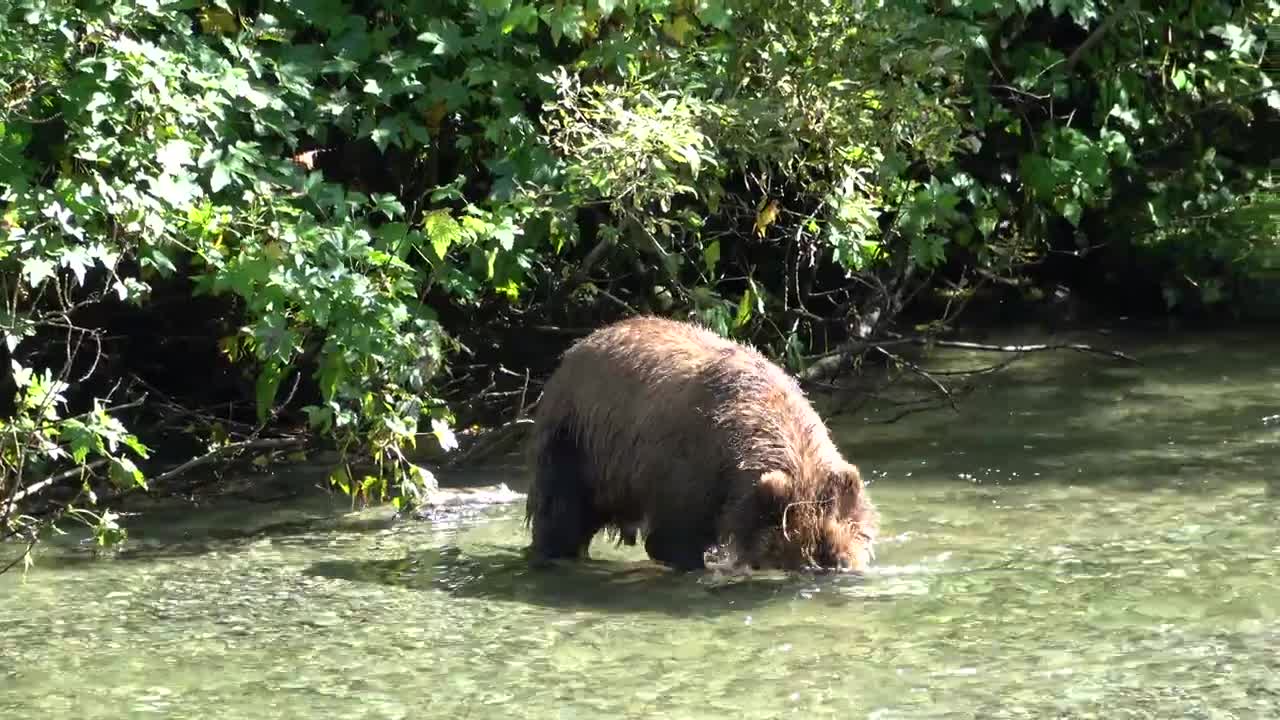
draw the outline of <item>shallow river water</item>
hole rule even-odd
[[[830,420],[842,446],[869,477],[886,525],[875,568],[864,578],[676,576],[653,567],[638,549],[617,549],[598,539],[591,564],[534,574],[524,569],[518,552],[527,541],[518,506],[498,507],[461,522],[389,522],[381,509],[340,518],[323,504],[215,508],[141,521],[127,550],[112,560],[88,561],[73,541],[44,547],[32,574],[0,576],[0,717],[7,718],[751,718],[1251,718],[1280,717],[1280,419],[1280,343],[1256,334],[1154,340],[1110,339],[1141,357],[1141,367],[1075,354],[1034,355],[961,401],[958,414],[945,410],[878,425],[860,415]]]

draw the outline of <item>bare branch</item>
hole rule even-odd
[[[155,484],[160,484],[197,467],[207,464],[224,456],[246,450],[276,449],[299,446],[305,444],[306,440],[302,438],[265,438],[227,444],[183,463],[153,478],[149,482]]]
[[[588,253],[579,266],[560,289],[560,295],[566,295],[580,285],[587,279],[594,268],[605,256],[615,243],[612,236],[606,234]]]
[[[14,494],[5,504],[0,515],[6,516],[15,510],[17,504],[27,498],[35,495],[52,485],[80,474],[94,470],[107,463],[107,459],[98,459],[56,474],[45,479],[32,484]]]
[[[854,358],[869,350],[907,344],[991,352],[1021,354],[1059,350],[1070,350],[1078,352],[1101,355],[1137,364],[1137,359],[1125,353],[1081,343],[1055,343],[1020,345],[1000,345],[961,341],[935,339],[927,337],[908,337],[876,342],[868,341],[860,338],[846,342],[831,352],[816,356],[816,361],[798,375],[803,382],[829,379],[851,364]]]
[[[990,352],[1015,353],[1019,354],[1057,350],[1069,350],[1085,353],[1103,355],[1133,363],[1140,364],[1137,359],[1125,353],[1119,351],[1101,348],[1096,348],[1088,344],[1076,343],[1065,343],[1018,345],[998,345],[960,341],[938,340],[930,340],[923,338],[914,338],[910,341],[916,344],[961,349],[966,349]]]
[[[907,367],[910,371],[929,382],[946,400],[950,405],[953,411],[958,412],[958,408],[950,390],[942,383],[929,373],[910,361],[886,350],[878,345],[875,349],[882,354],[890,359]]]
[[[135,400],[106,408],[102,412],[109,414],[123,410],[140,406],[147,401],[147,396],[144,392],[143,396]],[[80,420],[88,417],[96,411],[87,411],[77,415],[61,419],[55,422],[65,422],[73,420]],[[47,423],[44,427],[48,427],[52,424]]]

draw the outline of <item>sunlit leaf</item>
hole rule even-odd
[[[462,239],[463,234],[462,227],[450,214],[447,210],[437,210],[426,214],[423,219],[423,227],[432,246],[436,259],[443,260],[451,247]]]
[[[763,237],[768,228],[776,221],[780,211],[780,204],[775,200],[770,200],[758,210],[754,225],[755,232],[758,236]]]
[[[703,251],[703,261],[708,273],[714,276],[721,254],[721,248],[719,239],[708,244]]]

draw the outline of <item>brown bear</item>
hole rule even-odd
[[[532,529],[531,559],[537,564],[560,558],[584,558],[595,534],[604,529],[628,545],[643,533],[645,550],[653,560],[680,570],[703,569],[705,550],[722,545],[741,566],[782,569],[863,570],[871,560],[880,519],[857,468],[843,458],[795,379],[756,350],[690,323],[642,315],[598,329],[569,348],[545,387],[537,408],[532,445],[534,477],[527,499],[526,522]]]

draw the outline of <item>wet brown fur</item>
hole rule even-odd
[[[527,498],[526,519],[532,528],[534,560],[585,557],[590,540],[603,529],[629,545],[642,535],[651,558],[681,569],[702,568],[704,550],[724,544],[738,561],[755,567],[862,569],[869,562],[880,519],[857,469],[843,458],[795,379],[752,348],[728,340],[696,325],[653,317],[636,317],[601,328],[571,347],[548,382],[538,408],[532,449],[535,477]]]

